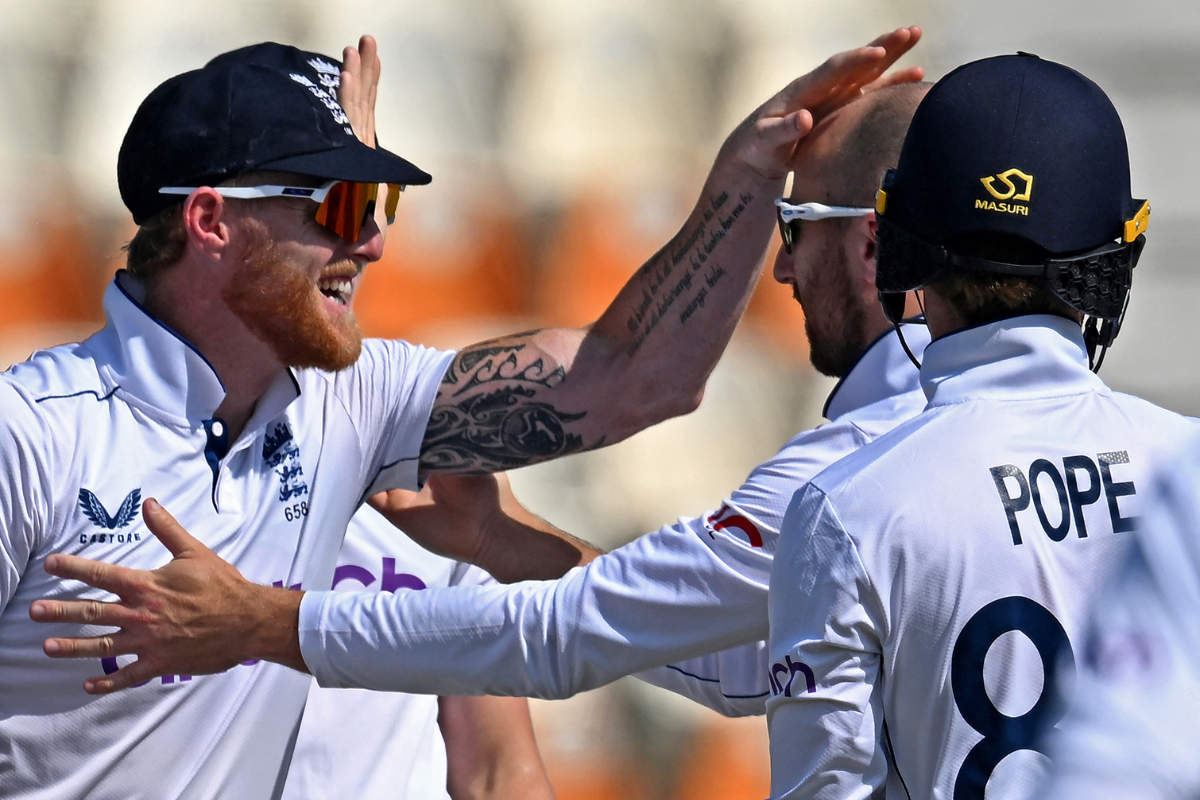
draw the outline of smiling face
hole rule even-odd
[[[270,346],[282,363],[296,368],[312,367],[333,371],[343,369],[355,363],[361,350],[362,334],[351,306],[364,266],[382,255],[382,237],[376,223],[368,221],[358,242],[349,245],[314,221],[312,201],[296,199],[243,200],[239,224],[243,233],[240,271],[224,290],[223,300],[255,336]]]

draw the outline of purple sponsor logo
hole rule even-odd
[[[121,665],[118,662],[116,657],[106,657],[101,660],[102,669],[106,675],[110,675],[118,671]],[[191,681],[193,676],[187,675],[167,675],[161,677],[161,684],[166,685],[181,682]],[[146,681],[139,683],[133,685],[139,687],[146,685],[152,681]]]
[[[382,565],[379,591],[392,592],[398,589],[421,590],[427,588],[427,584],[416,575],[396,572],[396,559],[392,557],[382,557]],[[352,564],[337,566],[331,587],[336,589],[340,583],[348,580],[358,582],[363,588],[369,588],[376,582],[376,576],[367,568]]]
[[[793,697],[792,689],[793,682],[797,673],[803,674],[806,691],[810,693],[816,693],[816,684],[814,672],[807,664],[799,661],[793,661],[790,656],[785,656],[784,662],[773,662],[769,672],[769,679],[773,696],[780,696]]]

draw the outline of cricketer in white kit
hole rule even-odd
[[[784,518],[769,592],[772,697],[767,704],[774,799],[896,797],[994,800],[1029,797],[1046,770],[1041,737],[1061,719],[1088,618],[1097,596],[1125,554],[1152,475],[1180,440],[1195,432],[1193,421],[1107,387],[1092,371],[1120,326],[1150,207],[1130,194],[1128,154],[1120,118],[1099,87],[1071,69],[1023,53],[966,64],[937,82],[916,110],[896,168],[885,175],[879,197],[877,282],[888,317],[908,290],[922,288],[932,341],[925,351],[920,380],[930,403],[925,412],[829,468],[796,494]]]
[[[339,535],[363,498],[379,488],[417,485],[417,458],[432,402],[451,355],[399,342],[367,341],[355,367],[338,373],[290,369],[261,399],[244,436],[230,444],[212,414],[224,394],[217,376],[199,353],[143,312],[119,278],[105,292],[106,328],[88,340],[37,354],[0,377],[0,414],[5,432],[0,484],[0,605],[0,788],[5,796],[42,797],[129,796],[137,786],[157,797],[271,796],[282,776],[267,754],[286,752],[295,734],[310,682],[306,676],[273,663],[248,664],[216,676],[164,676],[124,694],[97,698],[78,689],[85,678],[129,661],[125,657],[103,661],[47,659],[41,650],[47,629],[29,618],[28,605],[37,598],[107,598],[107,593],[49,576],[40,565],[48,553],[69,553],[151,570],[162,563],[165,549],[140,524],[140,498],[153,496],[204,531],[206,544],[262,583],[291,587],[330,586],[341,540]]]
[[[1152,470],[1194,424],[1182,417],[1108,388],[1089,370],[1078,324],[1058,317],[1028,316],[971,329],[936,340],[926,349],[921,374],[930,401],[927,411],[822,473],[796,495],[785,519],[769,591],[773,698],[767,704],[772,744],[772,792],[775,797],[868,797],[882,786],[902,797],[950,796],[960,798],[1005,797],[1026,796],[1042,772],[1037,747],[1042,728],[1056,723],[1063,709],[1055,695],[1055,660],[1074,658],[1098,586],[1121,560]]]

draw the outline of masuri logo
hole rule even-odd
[[[980,178],[981,182],[988,192],[997,200],[1014,200],[1029,201],[1031,197],[1033,181],[1033,176],[1027,174],[1016,168],[1012,168],[996,175]],[[1023,183],[1023,189],[1018,194],[1017,187],[1013,182],[1014,177],[1019,178]],[[995,183],[998,179],[1003,184],[1005,191],[998,191],[995,187]]]
[[[1025,173],[1015,167],[998,174],[981,178],[980,182],[991,196],[1000,201],[1011,201],[1016,200],[1028,202],[1031,198],[1033,181],[1033,176]],[[1014,202],[996,202],[992,200],[976,198],[974,205],[976,209],[1028,216],[1030,206]],[[1014,181],[1015,177],[1021,184],[1020,189]],[[1001,186],[997,189],[997,180]]]

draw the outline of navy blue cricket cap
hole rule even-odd
[[[1110,100],[1093,81],[1065,66],[1024,53],[990,58],[966,64],[945,76],[928,92],[915,113],[895,169],[886,180],[879,206],[889,222],[931,243],[944,243],[962,234],[984,232],[1013,234],[1040,246],[1052,254],[1072,253],[1097,247],[1122,237],[1125,223],[1137,210],[1131,196],[1128,151],[1123,125]]]
[[[380,148],[370,148],[358,140],[336,98],[341,62],[281,44],[263,43],[218,56],[201,69],[175,76],[157,87],[141,104],[122,143],[118,160],[118,183],[122,198],[138,225],[184,197],[158,193],[163,186],[213,186],[250,170],[287,171],[329,180],[418,185],[429,183],[432,176],[400,157]]]

